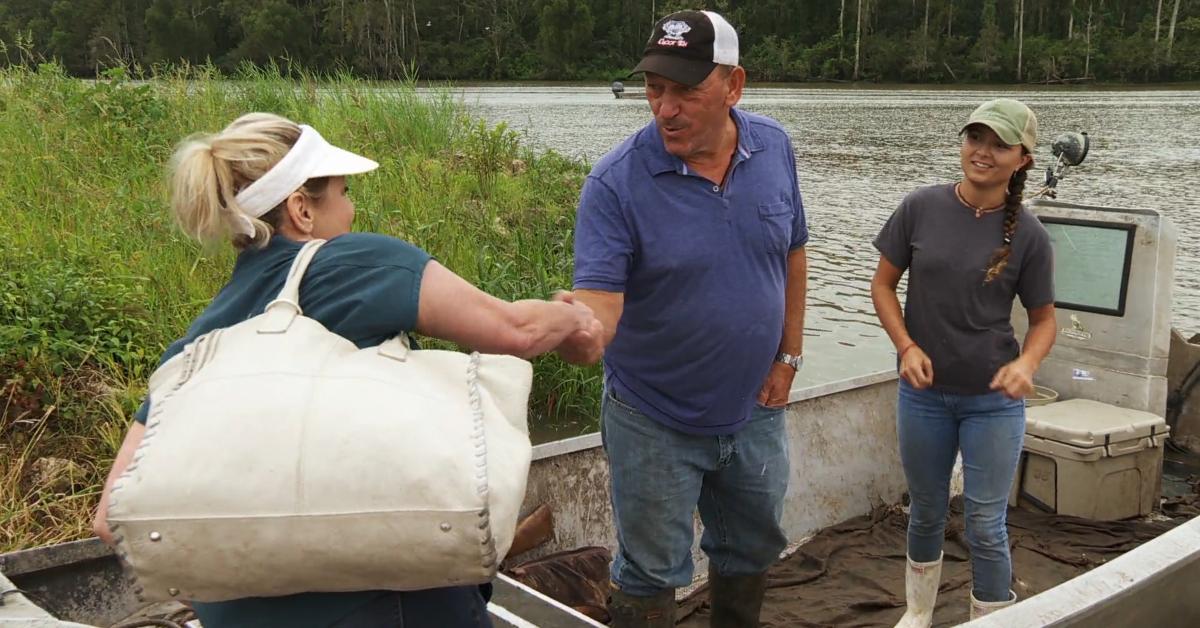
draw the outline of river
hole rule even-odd
[[[791,135],[797,158],[800,183],[812,235],[808,248],[810,264],[809,305],[806,328],[806,360],[800,383],[817,384],[893,366],[892,347],[874,318],[868,286],[878,254],[869,243],[905,193],[917,186],[954,180],[959,175],[957,130],[973,108],[985,99],[1001,95],[1022,99],[1039,115],[1041,139],[1030,184],[1040,183],[1045,166],[1051,164],[1050,141],[1062,131],[1087,131],[1093,141],[1087,160],[1060,184],[1059,201],[1162,210],[1179,230],[1173,320],[1186,336],[1200,331],[1200,207],[1192,193],[1200,182],[1200,91],[1107,91],[1052,89],[1030,90],[872,89],[764,87],[747,89],[740,107],[778,119]],[[489,85],[454,89],[472,112],[522,131],[530,145],[593,161],[650,120],[645,100],[614,99],[606,87],[574,86]]]

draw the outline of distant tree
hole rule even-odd
[[[1075,4],[1076,0],[1071,0],[1071,2],[1068,11],[1068,22],[1067,39],[1070,40],[1074,38],[1074,26]]]
[[[145,57],[144,16],[148,8],[149,0],[111,0],[93,5],[95,18],[90,23],[86,50],[90,64],[95,68],[120,64],[134,65]]]
[[[845,6],[846,0],[841,0],[840,5],[838,21],[838,56],[839,60],[844,58],[844,52],[842,43],[844,42],[844,31],[843,24],[844,26]]]
[[[1017,52],[1016,81],[1021,82],[1023,75],[1024,28],[1025,15],[1024,8],[1025,0],[1016,0],[1017,6],[1016,27]]]
[[[929,30],[930,0],[924,0],[924,18],[920,28],[913,30],[910,39],[910,48],[911,60],[908,67],[912,72],[914,77],[922,80],[925,79],[932,64],[930,56],[931,39]]]
[[[1180,4],[1180,0],[1175,0],[1170,25],[1166,55],[1168,63],[1170,63],[1172,58],[1172,50],[1174,45],[1176,28],[1178,17]]]
[[[1181,35],[1175,57],[1173,69],[1177,77],[1200,77],[1200,15],[1178,22],[1178,30]]]
[[[72,75],[89,76],[111,64],[149,65],[212,60],[227,70],[242,62],[263,63],[284,58],[294,65],[318,71],[344,67],[361,76],[398,79],[413,72],[428,79],[609,78],[637,62],[652,22],[675,10],[693,8],[719,11],[738,29],[742,52],[755,79],[793,80],[801,77],[922,82],[1024,80],[1089,77],[1101,80],[1200,80],[1194,53],[1200,36],[1192,26],[1200,16],[1200,2],[1176,0],[331,0],[0,0],[0,64],[58,60]]]
[[[772,34],[759,41],[745,56],[743,64],[754,79],[768,82],[805,80],[808,76],[807,65],[791,42],[776,35]]]
[[[859,80],[860,76],[861,60],[860,56],[861,52],[861,44],[863,24],[863,0],[857,0],[856,23],[855,54],[853,80]]]
[[[591,43],[594,22],[588,4],[583,0],[546,0],[540,13],[540,27],[538,37],[538,45],[547,68],[558,72],[585,59],[593,50]]]
[[[89,40],[91,36],[92,26],[100,21],[105,8],[100,2],[86,2],[67,0],[57,0],[50,5],[51,30],[47,44],[48,56],[59,59],[69,71],[81,74],[90,74],[95,68],[89,53]]]
[[[1000,62],[1002,38],[996,15],[996,0],[984,0],[982,9],[981,26],[979,34],[971,54],[974,66],[980,77],[986,81],[992,79],[1001,68]]]
[[[297,62],[305,58],[308,48],[310,25],[300,10],[285,0],[225,0],[224,8],[240,30],[241,40],[230,53],[230,60],[235,63],[245,61],[262,64],[275,60],[287,58]]]
[[[200,62],[219,56],[224,50],[219,46],[223,43],[222,32],[228,28],[219,5],[219,0],[153,0],[145,14],[145,24],[148,36],[147,57],[150,62],[175,62],[181,60]]]
[[[1085,30],[1085,39],[1086,51],[1083,77],[1091,77],[1091,71],[1092,45],[1093,21],[1093,2],[1089,0],[1088,7],[1088,15]]]

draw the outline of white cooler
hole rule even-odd
[[[1010,498],[1010,505],[1099,520],[1111,520],[1147,515],[1157,507],[1161,491],[1163,448],[1169,431],[1164,419],[1154,414],[1085,399],[1074,399],[1027,408],[1024,448]]]

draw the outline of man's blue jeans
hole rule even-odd
[[[602,435],[611,473],[611,495],[619,547],[610,572],[613,583],[628,595],[651,596],[665,589],[690,585],[694,567],[690,551],[693,540],[693,514],[698,506],[704,527],[701,545],[717,573],[724,576],[750,575],[765,572],[788,543],[780,524],[788,481],[789,467],[784,410],[756,407],[749,422],[737,433],[726,436],[695,436],[662,425],[606,392],[602,404]]]
[[[898,410],[898,432],[901,458],[909,489],[911,505],[908,533],[908,555],[914,562],[930,562],[938,559],[942,549],[948,507],[950,479],[957,452],[961,450],[963,462],[966,539],[971,553],[974,595],[979,601],[1008,601],[1012,576],[1011,558],[1006,525],[1007,502],[1022,447],[1025,423],[1024,400],[1012,400],[998,392],[976,395],[961,395],[915,389],[901,378],[899,385]]]

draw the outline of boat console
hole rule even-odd
[[[1060,399],[1084,398],[1161,415],[1165,413],[1167,397],[1167,367],[1170,344],[1171,306],[1177,236],[1175,227],[1157,211],[1086,206],[1037,199],[1027,206],[1050,231],[1055,254],[1055,281],[1058,336],[1054,347],[1040,368],[1036,382],[1057,391]],[[1013,324],[1018,338],[1022,338],[1029,324],[1023,306],[1014,304]]]

